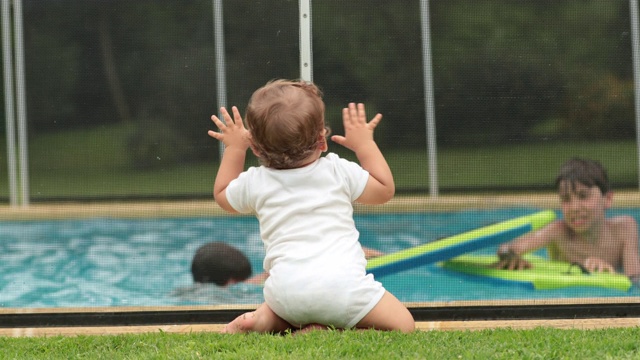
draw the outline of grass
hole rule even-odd
[[[314,331],[308,334],[276,336],[263,334],[227,335],[216,333],[198,333],[186,334],[158,333],[92,336],[17,338],[0,338],[0,359],[67,359],[72,358],[93,359],[286,359],[473,359],[640,359],[640,327],[591,330],[564,330],[552,328],[539,328],[528,330],[501,329],[474,331],[419,331],[409,334],[372,331]]]
[[[135,170],[131,164],[126,143],[133,130],[131,126],[116,125],[112,126],[33,135],[29,142],[30,193],[33,199],[86,197],[167,196],[175,195],[194,196],[205,196],[210,195],[217,164],[209,162],[188,163],[149,170]],[[634,141],[571,143],[545,142],[504,146],[494,145],[478,148],[439,149],[438,158],[439,186],[443,189],[521,188],[547,186],[551,187],[560,164],[570,157],[576,155],[600,160],[608,169],[612,183],[635,186],[638,180],[637,148]],[[426,150],[391,149],[384,152],[394,173],[397,189],[421,189],[426,193],[429,183],[428,162]],[[7,176],[0,176],[0,197],[8,197]],[[330,150],[354,160],[354,155],[334,144]],[[4,139],[0,139],[0,147],[5,148]]]

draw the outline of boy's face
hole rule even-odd
[[[605,216],[605,210],[611,206],[612,200],[612,192],[602,194],[601,190],[596,186],[589,187],[579,182],[562,181],[559,185],[559,193],[562,211],[565,223],[573,230],[578,233],[582,233],[593,229],[604,222]]]

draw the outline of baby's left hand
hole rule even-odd
[[[612,266],[607,262],[599,258],[595,257],[588,257],[584,262],[584,267],[590,272],[607,272],[614,273],[616,272],[613,266]]]
[[[234,106],[232,107],[233,119],[224,106],[220,109],[224,119],[224,122],[214,115],[211,118],[212,120],[220,130],[220,132],[216,132],[212,130],[208,131],[208,135],[218,140],[223,142],[226,148],[232,147],[236,147],[246,152],[250,145],[250,135],[248,130],[244,127],[242,118],[237,108]]]

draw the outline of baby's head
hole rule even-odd
[[[556,188],[561,191],[561,187],[570,186],[570,191],[575,191],[577,184],[581,184],[590,188],[594,186],[598,187],[603,195],[607,194],[610,190],[608,176],[606,170],[599,162],[591,160],[578,158],[572,158],[564,163],[561,167],[559,174],[556,179]]]
[[[252,273],[251,265],[247,257],[239,250],[234,247],[221,242],[211,242],[201,246],[196,252],[192,261],[191,270],[194,282],[201,283],[214,283],[220,286],[224,286],[232,283],[244,281],[250,277]]]
[[[326,132],[324,122],[324,112],[325,108],[321,92],[316,85],[302,81],[276,80],[267,84],[254,92],[249,102],[246,112],[246,125],[251,135],[252,149],[264,166],[277,169],[287,169],[301,166],[311,156],[319,150],[326,151]]]

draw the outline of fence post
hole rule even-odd
[[[427,146],[429,186],[430,197],[438,197],[439,193],[437,161],[437,152],[434,101],[431,46],[430,35],[429,0],[420,0],[421,14],[422,38],[423,73],[424,83],[426,126]]]
[[[309,82],[313,81],[312,52],[312,33],[311,4],[311,0],[299,0],[299,30],[300,58],[300,69],[301,79]]]

